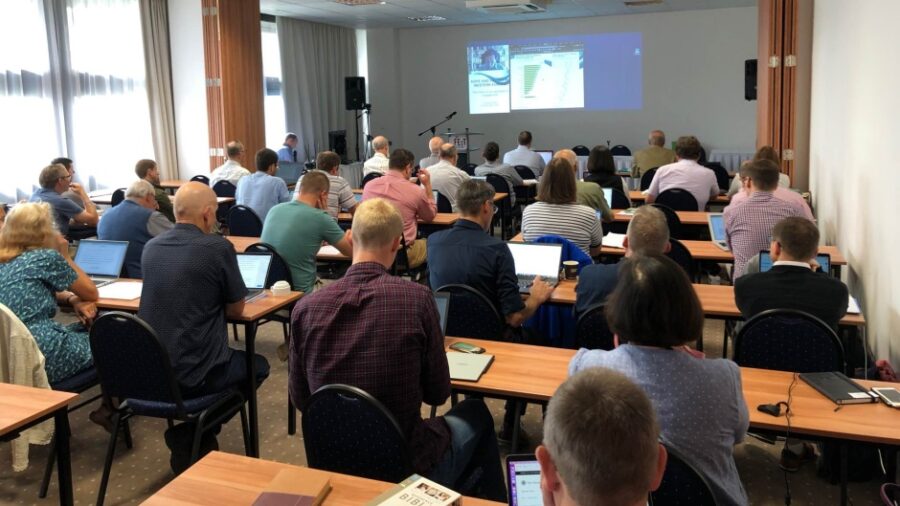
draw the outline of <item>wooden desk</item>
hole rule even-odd
[[[500,193],[495,193],[494,199],[493,199],[495,203],[505,198],[509,195],[508,193],[498,192]],[[361,189],[354,189],[351,191],[355,194],[357,194],[361,195],[362,194],[364,190],[360,188]]]
[[[646,200],[646,195],[644,195],[642,191],[638,190],[630,190],[629,193],[629,198],[633,204],[644,203]],[[730,201],[729,197],[722,195],[720,195],[708,201],[708,205],[728,205]]]
[[[112,192],[108,193],[98,193],[94,195],[90,196],[90,200],[94,203],[98,205],[112,205]],[[235,199],[231,197],[217,197],[217,203],[221,205],[235,202]],[[169,195],[170,202],[174,202],[174,195]]]
[[[56,443],[56,454],[60,504],[69,506],[74,503],[72,484],[71,464],[69,443],[68,404],[77,398],[79,394],[3,383],[0,383],[0,441],[9,441],[18,437],[21,432],[53,417]]]
[[[449,227],[454,225],[459,218],[458,213],[437,213],[435,217],[432,221],[428,222],[422,220],[418,220],[418,225],[427,225],[439,227]],[[341,222],[352,222],[352,214],[343,212],[339,214],[338,219]]]
[[[275,295],[269,290],[265,290],[266,295],[245,304],[242,314],[231,322],[243,324],[245,328],[246,365],[248,373],[247,378],[249,394],[248,403],[251,450],[251,455],[259,457],[259,443],[258,420],[254,357],[256,332],[259,320],[299,300],[304,292],[293,291],[285,295]],[[100,298],[96,304],[99,309],[106,310],[117,310],[132,313],[137,313],[140,307],[140,299],[126,300]],[[121,279],[125,282],[141,282],[138,280]],[[227,340],[227,335],[222,337]]]
[[[190,182],[190,180],[183,180],[177,179],[175,180],[161,180],[159,186],[167,190],[177,191],[180,187]]]
[[[322,504],[329,506],[359,506],[373,499],[395,484],[353,476],[236,455],[216,451],[210,453],[145,501],[143,505],[205,505],[214,506],[225,505],[246,506],[252,504],[262,491],[267,487],[280,471],[287,469],[299,470],[307,476],[329,474],[332,489]],[[500,503],[467,497],[463,500],[466,506],[504,506]]]
[[[237,252],[244,252],[251,245],[262,241],[257,237],[230,236],[225,236],[225,238],[231,242]],[[319,261],[328,262],[348,262],[352,260],[351,258],[340,253],[336,254],[323,253],[320,251],[315,258]]]
[[[702,211],[675,211],[680,220],[682,225],[687,226],[699,226],[708,227],[708,216],[710,213]],[[614,219],[615,222],[630,222],[632,215],[621,214],[622,209],[613,209]]]

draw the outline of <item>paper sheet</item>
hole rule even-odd
[[[854,314],[860,314],[861,310],[857,301],[854,297],[850,296],[848,302],[847,313]]]
[[[623,249],[624,247],[624,242],[626,234],[613,233],[611,232],[603,237],[602,242],[602,246],[614,248]]]
[[[318,255],[342,255],[338,249],[333,246],[329,245],[323,245],[318,252]]]
[[[99,296],[101,298],[125,300],[132,300],[140,298],[142,289],[142,282],[129,282],[117,281],[98,288]]]

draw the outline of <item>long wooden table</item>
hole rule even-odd
[[[231,242],[237,252],[244,252],[250,245],[261,242],[261,237],[225,236],[225,238]],[[339,251],[336,253],[324,251],[320,250],[316,257],[317,261],[330,262],[348,262],[352,260],[351,258],[342,254]]]
[[[282,470],[291,469],[310,477],[328,475],[332,489],[323,502],[326,506],[358,506],[366,503],[395,485],[385,482],[265,460],[255,459],[216,451],[208,454],[148,499],[142,504],[150,506],[158,505],[235,506],[246,506],[252,504]],[[467,506],[500,506],[504,504],[465,496],[463,503]]]
[[[90,200],[95,204],[100,205],[112,205],[112,197],[113,191],[108,193],[96,193],[90,196]],[[217,197],[217,202],[219,205],[223,204],[234,203],[236,198],[230,197]],[[174,195],[168,195],[170,201],[174,202]]]
[[[189,180],[176,179],[174,180],[160,180],[159,186],[167,190],[173,190],[177,191],[180,187],[185,185],[191,181]]]
[[[254,358],[255,352],[255,340],[258,322],[269,315],[299,300],[304,292],[291,291],[286,295],[276,295],[267,289],[265,295],[246,303],[240,316],[234,319],[231,323],[241,323],[245,328],[246,366],[248,371],[247,378],[249,394],[248,405],[251,451],[252,456],[259,457],[258,417]],[[117,310],[132,313],[137,313],[140,307],[140,298],[129,300],[99,298],[96,304],[99,309],[108,310]],[[140,280],[119,279],[123,282],[140,282]]]
[[[629,193],[629,198],[633,204],[642,203],[646,202],[646,195],[642,191],[638,190],[630,190]],[[729,205],[730,200],[727,196],[723,195],[718,195],[718,196],[708,201],[708,205]]]
[[[10,441],[16,438],[25,430],[52,418],[54,420],[55,444],[60,504],[68,506],[74,504],[69,440],[68,405],[77,398],[78,394],[60,391],[0,383],[0,441]]]
[[[709,212],[701,211],[674,211],[680,220],[682,225],[687,226],[708,226],[708,218]],[[615,222],[630,222],[632,215],[624,214],[622,209],[612,209]]]
[[[432,221],[428,221],[418,220],[418,224],[421,226],[449,227],[454,225],[459,218],[458,213],[437,213],[435,217]],[[343,212],[338,214],[338,222],[352,222],[352,215],[349,213]]]

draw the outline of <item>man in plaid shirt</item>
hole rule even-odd
[[[772,194],[778,185],[779,169],[774,162],[767,160],[760,160],[741,166],[740,173],[742,190],[748,194],[748,198],[739,204],[727,207],[724,212],[727,242],[735,260],[732,278],[736,279],[744,274],[749,260],[763,250],[768,249],[771,239],[771,234],[775,224],[785,218],[794,216],[806,218],[805,210],[799,202],[778,199]]]

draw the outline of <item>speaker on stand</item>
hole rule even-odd
[[[757,99],[757,72],[758,64],[756,59],[745,60],[745,77],[744,90],[745,100],[750,101]]]
[[[363,109],[366,103],[365,77],[345,77],[345,102],[346,110],[350,110],[354,111],[355,121],[355,130],[356,134],[355,139],[355,150],[356,160],[360,161],[359,143],[360,139],[359,132],[359,121],[361,117],[359,110]]]

